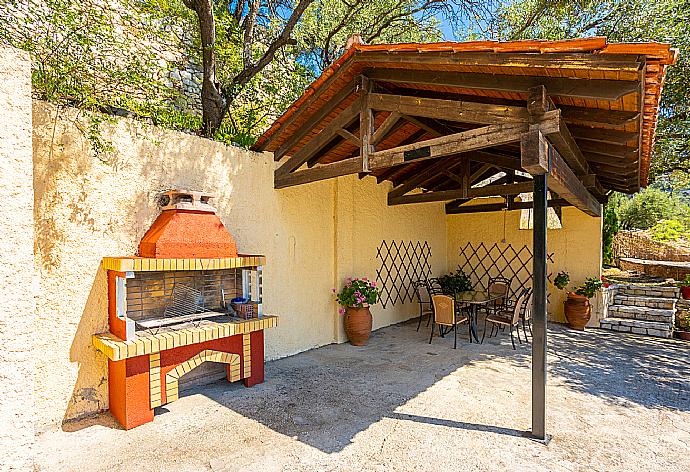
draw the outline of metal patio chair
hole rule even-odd
[[[433,308],[433,319],[430,339],[429,344],[432,342],[435,326],[439,325],[439,333],[442,338],[452,329],[454,333],[454,349],[457,349],[457,326],[462,323],[469,322],[469,317],[456,310],[455,300],[451,297],[446,295],[432,295]],[[468,323],[468,333],[471,337],[471,331]]]
[[[487,291],[492,294],[504,295],[503,297],[485,306],[485,310],[487,315],[501,311],[505,311],[507,306],[512,280],[508,278],[499,276],[490,278],[487,287]]]
[[[426,280],[419,280],[412,283],[414,288],[415,294],[419,307],[419,318],[417,330],[419,332],[423,316],[430,315],[426,325],[428,326],[433,316],[433,304],[431,298],[431,293]]]
[[[533,336],[531,327],[532,315],[532,308],[531,303],[527,303],[522,307],[520,315],[520,319],[522,323],[523,330],[526,340],[528,339],[526,327],[529,329],[529,333],[532,338]],[[532,299],[533,290],[531,287],[527,289],[529,295],[531,301]]]
[[[501,311],[487,315],[484,325],[484,331],[481,343],[483,341],[486,334],[487,322],[492,323],[490,337],[492,337],[495,328],[497,335],[500,327],[508,327],[510,332],[511,342],[514,350],[516,348],[513,333],[514,327],[517,331],[518,341],[522,343],[519,332],[519,327],[520,317],[523,310],[529,310],[529,316],[531,316],[531,312],[532,294],[526,288],[521,291],[512,310]]]

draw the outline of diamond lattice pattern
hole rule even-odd
[[[412,282],[428,278],[432,276],[430,261],[431,255],[431,247],[427,241],[394,241],[387,242],[385,239],[377,249],[377,257],[380,261],[380,265],[377,271],[377,279],[380,284],[380,302],[384,308],[408,301],[414,301],[415,294]]]
[[[469,275],[475,289],[487,290],[488,279],[498,276],[506,277],[512,280],[510,296],[514,297],[523,287],[532,287],[532,250],[527,246],[515,247],[511,244],[500,244],[487,245],[483,243],[475,244],[469,242],[459,250],[459,266],[465,274]],[[547,255],[547,263],[553,263],[554,253]],[[551,280],[551,274],[549,270],[547,279]]]

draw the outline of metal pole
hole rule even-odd
[[[546,336],[547,312],[547,174],[533,175],[533,314],[532,371],[532,436],[536,439],[544,441],[548,440],[546,433],[546,350],[547,343]]]

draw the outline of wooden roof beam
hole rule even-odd
[[[370,169],[383,168],[402,164],[408,162],[437,158],[485,148],[518,140],[523,132],[527,131],[528,124],[506,124],[504,125],[492,125],[410,144],[372,153],[370,157]]]
[[[548,174],[547,183],[549,190],[555,191],[563,198],[587,214],[597,217],[601,216],[601,204],[586,188],[554,147],[550,145],[544,134],[538,129],[527,132],[523,135],[521,141],[521,157],[522,167],[532,175]]]
[[[528,114],[526,108],[513,106],[495,105],[463,101],[418,97],[402,95],[371,93],[368,98],[369,106],[376,110],[396,112],[404,115],[440,119],[458,122],[482,124],[493,124],[517,122],[527,122]]]
[[[446,205],[446,214],[461,214],[485,212],[492,212],[506,210],[510,211],[517,210],[529,209],[533,208],[533,202],[529,201],[530,202],[513,202],[508,205],[503,203],[493,203],[470,205],[458,205],[452,206]],[[555,199],[553,200],[548,200],[546,204],[550,207],[557,207],[572,206],[566,199]]]
[[[310,169],[306,169],[284,174],[276,174],[274,177],[274,188],[279,189],[304,184],[335,177],[359,173],[362,169],[362,157],[358,157],[347,159],[333,163],[316,166]]]
[[[359,54],[357,60],[369,63],[405,63],[409,62],[439,64],[473,66],[564,69],[576,69],[620,71],[635,73],[640,69],[639,54],[603,54],[577,53],[573,52],[540,54],[519,52],[502,52],[494,53],[485,51],[477,52],[459,52],[441,51],[436,53],[426,52],[422,55],[416,52],[402,52],[388,51],[374,52],[369,51]]]
[[[487,74],[479,73],[459,74],[455,72],[424,70],[375,68],[366,70],[365,74],[373,80],[379,81],[401,83],[427,84],[468,89],[493,90],[503,92],[509,92],[528,93],[531,88],[542,85],[548,89],[551,95],[572,98],[614,101],[630,93],[639,92],[639,82],[601,79],[580,79],[537,76]]]
[[[414,194],[395,197],[388,196],[388,205],[394,205],[446,201],[464,198],[473,199],[473,198],[508,195],[513,195],[528,192],[532,190],[532,182],[524,182],[522,183],[499,185],[489,185],[467,189],[450,190]]]
[[[561,111],[561,116],[566,122],[571,123],[606,126],[623,126],[638,119],[640,115],[639,111],[627,111],[615,110],[595,109],[560,105],[559,108]]]
[[[579,142],[584,140],[601,143],[619,145],[625,145],[633,140],[637,142],[639,134],[634,132],[618,131],[618,130],[589,127],[573,125],[568,126],[574,138]]]

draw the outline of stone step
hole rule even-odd
[[[652,308],[665,309],[673,310],[676,304],[676,299],[674,298],[653,297],[637,295],[616,294],[614,298],[614,302],[616,305],[637,306]]]
[[[624,284],[616,286],[618,295],[619,294],[652,297],[678,298],[680,293],[679,288],[668,286],[648,286]]]
[[[667,323],[661,323],[649,321],[636,320],[612,317],[608,317],[600,320],[600,328],[619,332],[623,332],[646,335],[663,338],[671,338],[673,333],[672,326]]]
[[[615,304],[608,307],[608,316],[617,318],[666,323],[671,325],[673,324],[675,311],[674,309],[665,309],[651,308],[640,306],[619,305]]]

